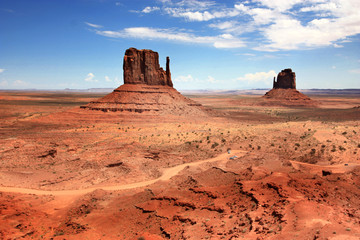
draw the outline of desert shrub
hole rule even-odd
[[[316,153],[316,149],[311,149],[311,150],[310,154],[313,155]]]
[[[295,143],[295,146],[300,147],[300,144],[299,143]]]
[[[212,148],[214,148],[218,146],[219,144],[216,142],[214,142],[211,147]]]

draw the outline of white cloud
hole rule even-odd
[[[20,87],[21,88],[29,86],[29,83],[26,82],[21,80],[16,80],[12,82],[12,86],[18,88]]]
[[[246,74],[242,77],[237,78],[237,80],[242,81],[249,82],[247,83],[261,82],[270,83],[277,74],[276,73],[274,70],[272,70],[268,72],[262,72],[250,73]]]
[[[91,27],[96,28],[103,28],[103,26],[95,24],[89,23],[90,22],[85,22],[85,24]]]
[[[209,75],[206,81],[206,82],[211,83],[219,83],[220,81],[215,79],[214,77],[210,76]]]
[[[169,29],[162,29],[143,27],[136,27],[132,28],[126,28],[122,30],[118,31],[96,31],[97,34],[109,37],[116,38],[137,38],[153,40],[155,39],[191,43],[206,44],[214,46],[216,48],[237,48],[244,47],[245,43],[240,39],[236,38],[229,34],[216,36],[197,36],[191,33],[182,32]]]
[[[99,81],[95,79],[95,75],[92,73],[88,73],[86,78],[84,80],[88,82],[96,82]]]
[[[157,0],[158,6],[146,7],[140,11],[133,11],[139,13],[149,13],[155,11],[159,11],[172,17],[181,18],[187,21],[210,22],[206,26],[220,32],[214,36],[197,36],[192,29],[179,31],[172,29],[163,29],[147,27],[137,27],[125,28],[119,31],[101,31],[97,29],[96,33],[104,36],[120,38],[140,38],[150,40],[164,40],[191,43],[209,44],[217,48],[238,48],[246,45],[242,39],[248,37],[253,50],[275,52],[273,51],[308,49],[323,47],[333,47],[338,48],[343,47],[343,43],[350,42],[350,37],[360,34],[360,0],[264,0],[236,1],[231,8],[220,1],[180,0]],[[95,28],[101,27],[99,24],[85,23]],[[230,35],[223,34],[231,34],[231,38],[226,38]]]
[[[0,73],[2,73],[7,69],[0,69]]]
[[[0,83],[0,87],[3,88],[7,87],[9,84],[8,82],[4,80],[5,81],[1,81]]]
[[[107,82],[111,82],[112,80],[107,76],[105,76],[105,81]]]
[[[300,19],[296,19],[296,14],[291,15],[281,12],[271,25],[263,30],[262,33],[267,40],[267,43],[254,49],[269,51],[306,49],[326,46],[343,47],[336,42],[342,42],[349,37],[360,33],[360,17],[359,12],[360,6],[360,2],[356,0],[331,0],[326,3],[322,3],[325,1],[308,0],[305,2],[310,2],[312,6],[300,8],[300,12],[315,12],[313,14],[307,13],[307,17],[312,17],[313,19],[306,23],[301,22]],[[326,18],[321,17],[321,14],[326,11]],[[296,1],[288,1],[293,4],[300,2]],[[291,9],[290,4],[286,9]]]
[[[148,6],[144,8],[141,12],[146,13],[151,13],[151,12],[160,10],[160,8],[158,7],[152,7]]]
[[[207,21],[218,18],[233,17],[237,16],[240,12],[236,9],[229,9],[225,8],[220,11],[215,11],[217,10],[211,11],[206,11],[208,10],[203,11],[180,8],[176,8],[169,7],[165,8],[164,7],[165,12],[170,15],[174,17],[178,17],[183,18],[190,21]]]
[[[297,4],[303,3],[307,1],[301,0],[256,0],[253,2],[257,2],[264,6],[268,7],[268,8],[283,12],[289,10],[295,6]],[[315,0],[314,2],[319,2]]]
[[[174,82],[194,82],[194,79],[190,74],[186,76],[177,76],[174,80]]]
[[[177,17],[183,17],[188,20],[191,21],[207,21],[212,19],[216,17],[215,16],[207,11],[203,12],[196,11],[196,12],[187,11],[183,12],[183,11],[180,12],[176,10],[172,9],[168,9],[168,12],[172,14],[172,16]]]
[[[172,4],[179,7],[186,8],[195,10],[199,10],[206,9],[215,5],[216,5],[216,2],[214,1],[207,1],[201,0],[203,1],[195,0],[182,0],[182,1]],[[167,2],[172,2],[170,1],[164,1]]]
[[[237,22],[235,21],[223,21],[225,22],[213,23],[214,24],[209,24],[210,27],[215,28],[222,30],[226,30],[229,29],[234,28]]]
[[[348,72],[355,74],[360,74],[360,69],[353,69]]]

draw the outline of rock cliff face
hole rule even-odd
[[[172,87],[171,75],[169,65],[170,60],[167,56],[166,68],[166,72],[161,68],[159,64],[159,57],[158,53],[151,50],[144,49],[142,50],[138,50],[134,48],[128,48],[125,53],[123,65],[124,83],[127,84],[135,84],[158,85],[166,85]]]
[[[290,69],[285,69],[280,72],[277,77],[277,81],[276,82],[274,77],[273,88],[276,89],[296,89],[296,79],[295,72],[291,71],[293,70],[289,68]]]

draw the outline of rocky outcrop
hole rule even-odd
[[[278,74],[277,79],[273,81],[273,88],[269,91],[263,96],[267,100],[261,104],[266,105],[272,105],[293,106],[306,106],[313,107],[317,105],[317,103],[309,98],[309,97],[296,90],[296,79],[295,72],[291,71],[293,70],[289,68],[283,70]]]
[[[291,71],[293,70],[289,68],[290,69],[285,69],[280,72],[277,77],[277,78],[276,82],[274,77],[273,85],[273,89],[296,89],[296,79],[295,72]]]
[[[161,68],[159,64],[159,57],[158,53],[147,49],[139,50],[135,48],[128,48],[125,53],[123,65],[124,83],[127,84],[135,84],[158,85],[166,85],[172,87],[173,85],[171,80],[171,76],[169,64],[170,60],[167,56],[166,68],[166,72]]]
[[[138,50],[134,48],[128,48],[125,53],[123,65],[124,75],[124,84],[117,88],[111,93],[84,106],[81,106],[82,109],[91,110],[97,110],[106,112],[143,113],[153,115],[206,116],[212,112],[192,100],[182,95],[174,88],[171,80],[170,65],[170,60],[168,56],[166,59],[166,72],[159,65],[158,53],[151,50]]]

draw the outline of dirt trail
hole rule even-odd
[[[360,166],[360,164],[356,163],[347,163],[332,165],[318,165],[306,163],[295,161],[290,161],[293,167],[298,170],[303,170],[307,171],[311,173],[315,173],[322,174],[322,171],[329,171],[332,173],[343,173],[348,172],[352,170],[356,167]]]
[[[196,162],[187,163],[172,167],[164,170],[162,176],[156,179],[128,184],[123,185],[105,186],[99,186],[85,189],[69,190],[42,190],[22,188],[12,187],[4,187],[0,186],[0,192],[7,192],[28,194],[43,195],[65,196],[68,195],[81,195],[86,194],[98,189],[109,190],[109,191],[124,190],[136,188],[143,187],[150,185],[158,181],[164,181],[168,180],[177,174],[186,167],[195,166],[205,163],[228,160],[230,157],[235,155],[239,157],[243,155],[247,152],[240,150],[236,150],[231,152],[231,154],[225,153],[221,154],[216,157]]]

